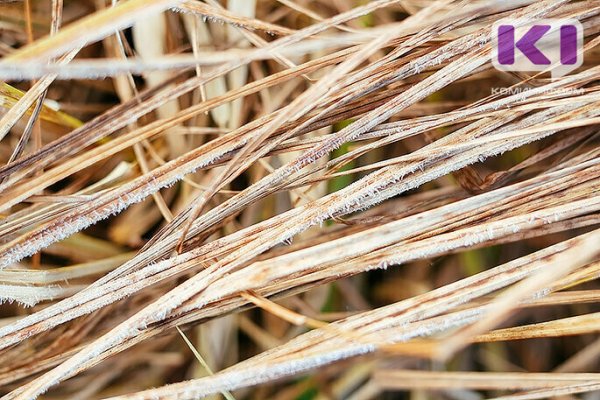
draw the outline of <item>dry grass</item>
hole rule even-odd
[[[101,0],[74,2],[27,0],[1,3],[0,119],[0,395],[2,400],[47,399],[335,399],[483,399],[596,398],[600,388],[600,309],[600,85],[600,5],[599,1],[459,0],[292,1],[288,0]],[[491,25],[502,17],[576,18],[585,26],[584,65],[569,75],[551,79],[549,73],[499,73],[491,64]],[[495,87],[515,89],[497,94]]]

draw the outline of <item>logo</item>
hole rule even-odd
[[[495,23],[492,29],[493,51],[492,62],[496,69],[504,71],[550,71],[553,78],[564,76],[583,64],[583,28],[579,21],[570,19],[543,19],[539,20],[505,19]]]

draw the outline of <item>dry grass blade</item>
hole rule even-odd
[[[116,30],[129,26],[134,21],[146,16],[162,11],[177,4],[178,0],[134,0],[121,3],[118,7],[110,8],[82,19],[75,24],[66,26],[53,36],[49,36],[22,48],[5,58],[8,61],[18,61],[48,59],[92,42],[110,34]]]
[[[598,374],[574,373],[559,374],[549,373],[475,373],[390,370],[381,370],[375,372],[373,376],[375,384],[385,389],[411,389],[422,388],[434,390],[439,389],[477,389],[481,390],[488,389],[505,390],[509,389],[518,390],[565,386],[571,384],[587,383],[591,381],[598,381]]]
[[[509,328],[492,331],[488,333],[480,335],[474,338],[474,341],[479,342],[513,340],[533,338],[550,337],[575,335],[598,332],[600,329],[600,314],[594,313],[536,324],[523,326],[516,328]]]

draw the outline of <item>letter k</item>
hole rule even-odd
[[[514,44],[514,35],[515,28],[511,25],[501,25],[498,29],[498,63],[505,65],[510,65],[514,64],[514,47],[518,48],[534,65],[548,65],[552,63],[535,45],[537,41],[543,37],[551,28],[549,25],[534,25]]]

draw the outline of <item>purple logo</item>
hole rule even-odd
[[[493,29],[493,64],[497,69],[505,71],[550,71],[553,77],[562,76],[581,66],[583,59],[582,45],[583,41],[583,29],[579,21],[568,19],[518,20],[505,19],[494,24]]]

